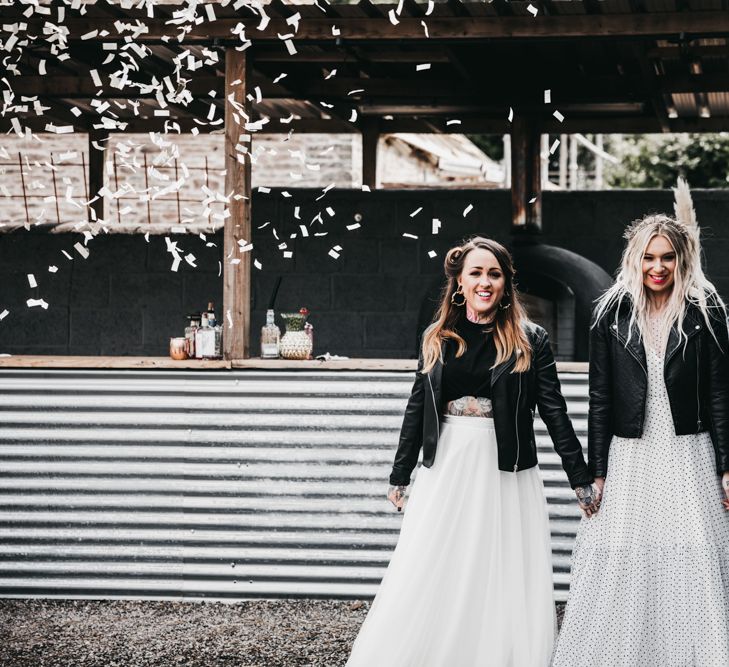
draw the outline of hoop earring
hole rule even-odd
[[[463,290],[462,285],[459,285],[456,291],[454,291],[451,297],[451,304],[452,304],[458,307],[461,307],[465,305],[466,301],[465,295],[463,294]],[[463,302],[456,302],[456,296],[460,294],[463,298]]]
[[[507,303],[506,305],[502,305],[502,303],[506,297],[510,296],[508,292],[504,292],[504,297],[502,297],[502,302],[500,302],[498,306],[499,310],[504,311],[508,309],[511,305],[511,302]]]

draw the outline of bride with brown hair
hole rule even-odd
[[[517,294],[511,257],[502,244],[476,236],[449,251],[445,260],[446,282],[435,321],[424,333],[417,374],[405,413],[387,497],[400,510],[421,450],[423,462],[413,485],[395,552],[347,664],[351,667],[477,667],[547,667],[556,630],[552,585],[551,551],[547,509],[538,468],[533,422],[535,405],[543,419],[584,512],[597,512],[596,491],[568,417],[546,331],[528,320]]]

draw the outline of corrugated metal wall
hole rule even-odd
[[[284,372],[66,371],[2,369],[0,379],[0,597],[46,597],[366,597],[374,595],[396,541],[401,518],[383,498],[403,412],[413,379],[413,373],[351,372]],[[537,421],[537,439],[551,518],[556,599],[565,599],[570,553],[579,514],[542,422]],[[583,441],[586,427],[587,376],[565,373],[561,378],[575,427]]]

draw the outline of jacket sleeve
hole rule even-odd
[[[709,352],[709,408],[711,420],[711,435],[716,454],[717,470],[719,474],[729,470],[729,344],[726,320],[722,314],[721,318],[712,316],[712,326],[716,340],[709,334],[708,338]]]
[[[597,477],[605,477],[607,473],[608,454],[613,431],[612,420],[613,398],[611,394],[612,380],[612,373],[608,342],[607,319],[605,315],[600,323],[592,328],[590,337],[589,380],[588,448],[588,462],[591,474]]]
[[[536,395],[539,414],[546,426],[572,487],[591,483],[593,479],[585,462],[581,445],[575,433],[568,415],[565,400],[562,394],[554,359],[547,334],[544,332],[535,349],[533,361],[536,373]]]
[[[406,486],[410,484],[410,476],[417,463],[419,452],[422,446],[423,430],[423,416],[425,389],[425,376],[422,372],[423,364],[422,352],[421,351],[415,378],[404,416],[393,466],[390,476],[390,484]]]

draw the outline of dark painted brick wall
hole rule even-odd
[[[510,197],[507,191],[392,191],[369,193],[333,190],[317,203],[321,191],[296,190],[289,199],[279,193],[257,194],[254,203],[254,255],[262,264],[262,270],[252,269],[252,349],[256,352],[267,303],[277,274],[284,276],[276,307],[277,312],[309,307],[316,334],[316,351],[360,357],[412,357],[418,313],[424,296],[440,281],[444,251],[464,236],[478,232],[508,243],[510,230]],[[74,234],[57,235],[35,230],[0,235],[0,308],[11,312],[0,324],[0,352],[18,354],[165,355],[169,336],[182,334],[185,314],[213,300],[221,317],[222,279],[218,277],[222,242],[221,233],[207,237],[217,247],[208,247],[198,236],[173,236],[184,253],[195,254],[197,269],[182,261],[177,274],[170,271],[172,260],[163,237],[100,235],[89,242],[90,257],[84,261],[72,247],[84,237]],[[648,211],[670,211],[672,203],[670,191],[611,191],[607,192],[549,192],[544,195],[544,241],[583,254],[612,274],[619,263],[624,225]],[[725,297],[729,294],[729,225],[725,222],[729,191],[695,191],[694,198],[704,234],[707,271]],[[43,297],[49,304],[48,310],[26,307],[26,299]],[[432,218],[443,221],[439,235],[431,235]],[[285,241],[294,256],[286,260],[278,246]],[[338,260],[329,256],[328,251],[335,245],[343,246]],[[26,275],[33,272],[40,286],[30,289]],[[348,231],[357,214],[361,215],[360,229]],[[298,225],[305,224],[311,236],[302,239]],[[475,207],[465,219],[461,213],[470,202]],[[55,275],[47,272],[50,263],[60,268]],[[75,258],[71,262],[62,255],[63,248]],[[300,206],[300,220],[294,217],[294,206]],[[310,222],[320,212],[324,223]],[[417,240],[402,237],[402,233],[416,234]],[[439,256],[430,260],[428,250],[435,250]],[[326,236],[313,237],[314,232],[329,232]]]

